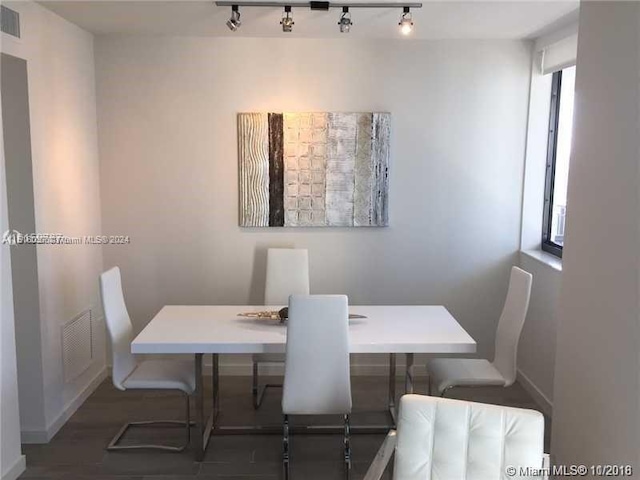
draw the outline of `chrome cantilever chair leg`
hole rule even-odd
[[[284,476],[285,480],[289,480],[290,476],[290,469],[289,446],[289,422],[288,415],[284,415],[283,424],[283,464]]]
[[[457,386],[454,385],[450,385],[444,389],[440,395],[440,397],[444,398],[447,393],[451,390]]]
[[[448,387],[444,389],[440,395],[443,398],[451,390],[452,390],[458,386],[456,385],[449,385]]]
[[[171,452],[182,452],[190,445],[191,433],[190,428],[192,424],[190,420],[190,399],[189,395],[181,391],[184,395],[186,400],[186,421],[149,421],[129,422],[123,426],[111,441],[107,447],[108,451],[138,450],[142,449],[155,450],[159,450]],[[176,426],[185,427],[186,431],[186,442],[181,446],[176,446],[149,444],[123,445],[118,444],[130,427],[140,427],[142,426]]]
[[[254,361],[253,364],[252,387],[253,403],[254,409],[258,409],[261,405],[266,392],[268,388],[281,388],[284,386],[281,384],[265,384],[262,388],[259,384],[259,363]]]
[[[444,389],[440,395],[440,397],[444,398],[449,392],[455,388],[462,388],[473,389],[485,387],[488,388],[488,387],[495,388],[505,388],[502,386],[495,386],[475,385],[450,385]]]
[[[344,449],[345,471],[345,477],[347,480],[350,478],[351,464],[351,459],[350,436],[350,415],[346,414],[344,417]]]

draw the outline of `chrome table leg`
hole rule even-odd
[[[406,353],[406,360],[405,383],[405,394],[414,394],[414,378],[413,374],[414,358],[414,353]]]
[[[290,460],[289,453],[290,449],[289,444],[289,420],[288,415],[284,415],[283,422],[283,467],[285,480],[288,480],[290,477]]]
[[[350,478],[351,462],[351,456],[350,437],[351,433],[350,428],[350,415],[346,414],[344,417],[344,457],[346,472],[346,479]]]
[[[197,437],[195,445],[195,457],[198,462],[202,461],[213,429],[217,422],[217,418],[219,410],[219,363],[217,354],[213,355],[212,375],[213,391],[213,406],[212,411],[205,424],[204,399],[204,384],[203,361],[203,354],[197,353],[195,357],[196,387],[195,395],[196,399],[196,427]]]
[[[196,431],[195,454],[196,461],[203,461],[205,445],[204,444],[204,432],[205,428],[204,421],[204,396],[203,373],[203,354],[197,353],[199,354],[195,354],[195,365],[196,387],[195,393],[196,403]]]
[[[214,423],[213,427],[215,428],[220,409],[219,378],[219,354],[212,354],[212,370],[213,402],[213,409]]]
[[[396,423],[396,407],[395,403],[396,391],[396,380],[395,376],[396,372],[396,354],[391,352],[389,360],[389,376],[388,409],[395,427]]]

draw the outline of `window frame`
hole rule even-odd
[[[563,246],[557,244],[551,240],[551,232],[553,217],[553,201],[556,167],[556,160],[561,97],[562,73],[562,69],[553,73],[551,89],[550,114],[549,119],[546,169],[545,178],[544,203],[543,215],[541,249],[562,259]]]

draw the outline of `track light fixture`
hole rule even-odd
[[[343,6],[342,14],[340,18],[338,23],[339,27],[341,33],[349,33],[350,29],[353,24],[351,18],[348,6]]]
[[[402,34],[407,35],[411,33],[413,29],[412,15],[409,7],[404,7],[400,22],[399,21],[400,30]]]
[[[218,6],[232,6],[231,18],[226,23],[230,30],[235,31],[241,26],[239,7],[284,7],[284,12],[280,24],[284,33],[292,32],[294,23],[292,13],[292,7],[301,8],[308,8],[313,11],[328,11],[332,8],[343,8],[338,24],[341,33],[348,33],[353,25],[350,12],[351,8],[385,9],[404,8],[399,24],[402,34],[407,35],[411,33],[414,25],[410,8],[422,8],[422,3],[409,2],[401,4],[376,2],[366,3],[366,1],[353,3],[349,1],[333,3],[326,0],[285,0],[287,4],[277,0],[218,0],[214,2]]]
[[[240,14],[238,5],[232,5],[232,11],[230,19],[226,22],[227,27],[232,31],[236,31],[241,25]]]
[[[293,18],[291,14],[291,11],[292,7],[288,5],[284,7],[284,15],[280,23],[282,27],[283,32],[287,32],[288,33],[292,32],[292,30],[294,23]]]

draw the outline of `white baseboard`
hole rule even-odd
[[[529,394],[534,398],[535,402],[539,405],[542,410],[544,414],[550,417],[552,416],[553,404],[551,400],[533,383],[529,377],[520,370],[518,370],[518,381]]]
[[[388,364],[351,364],[351,374],[354,376],[388,376],[389,367]],[[221,362],[219,366],[219,372],[221,376],[252,376],[252,363],[223,363]],[[284,375],[284,366],[277,364],[261,364],[260,369],[260,375]],[[425,376],[427,372],[424,362],[414,364],[414,375],[419,376]],[[203,369],[204,374],[210,376],[212,373],[212,367],[211,363],[205,361]],[[397,364],[396,369],[396,376],[405,376],[405,366],[402,364]],[[107,365],[108,376],[111,376],[112,365]]]
[[[389,368],[388,364],[351,364],[351,374],[354,376],[388,376],[389,372]],[[247,363],[237,364],[224,364],[220,363],[219,370],[221,376],[248,376],[252,375],[252,364]],[[281,364],[261,364],[260,369],[260,375],[278,375],[280,376],[284,374],[284,366]],[[426,375],[426,366],[421,364],[419,365],[414,365],[414,375],[421,376]],[[396,365],[396,376],[405,376],[405,369],[404,365]],[[205,364],[203,372],[207,375],[211,375],[211,364]]]
[[[45,444],[49,442],[49,436],[47,430],[29,430],[21,429],[21,442],[24,444]]]
[[[98,373],[76,397],[70,401],[56,419],[47,426],[46,430],[21,430],[21,442],[27,444],[39,444],[48,443],[58,432],[67,421],[78,409],[95,390],[108,376],[109,371],[105,365]]]
[[[16,480],[26,469],[26,459],[24,455],[20,455],[11,467],[0,476],[1,480]]]

